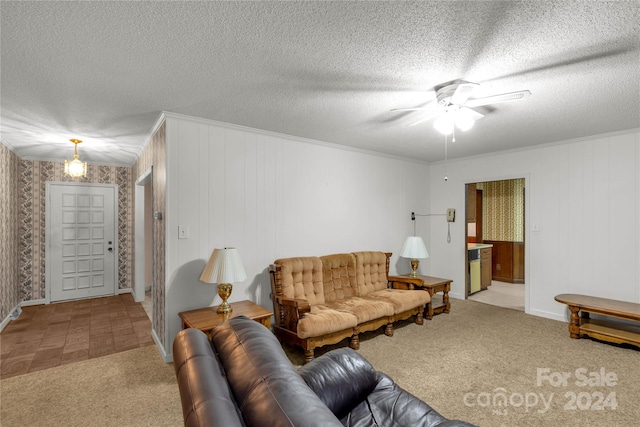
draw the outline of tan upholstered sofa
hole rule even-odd
[[[423,324],[423,311],[430,298],[429,294],[422,290],[389,289],[388,282],[404,282],[402,277],[388,277],[390,253],[376,252],[357,252],[317,257],[299,257],[276,260],[270,267],[270,273],[275,316],[274,332],[281,342],[301,347],[305,352],[305,364],[313,359],[315,347],[336,343],[350,336],[350,348],[359,349],[359,333],[385,327],[385,335],[393,336],[393,322],[415,316],[416,324]]]

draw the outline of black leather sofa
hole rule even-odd
[[[312,427],[343,426],[382,426],[438,427],[472,426],[464,422],[447,420],[425,403],[396,385],[387,375],[376,371],[365,359],[352,349],[346,348],[331,351],[302,367],[299,371],[292,365],[275,336],[262,325],[241,315],[215,328],[210,342],[205,334],[196,329],[183,330],[176,336],[173,346],[174,365],[182,403],[185,426],[256,426],[265,427],[288,426]]]

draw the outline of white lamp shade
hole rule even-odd
[[[456,112],[455,124],[459,130],[463,131],[467,131],[473,127],[475,123],[475,121],[468,111],[471,111],[468,109],[461,109]]]
[[[401,250],[400,255],[401,257],[415,259],[425,259],[429,257],[426,247],[422,238],[417,236],[408,236]]]
[[[453,132],[454,124],[454,119],[453,114],[449,112],[446,112],[435,120],[434,125],[435,129],[441,133],[445,135],[449,135]]]
[[[200,280],[206,283],[232,283],[244,281],[247,277],[238,252],[235,248],[226,248],[222,249],[214,249],[201,275]]]

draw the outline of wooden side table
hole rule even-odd
[[[449,293],[452,280],[428,276],[419,275],[415,278],[408,275],[402,275],[401,277],[404,281],[394,281],[392,276],[388,278],[392,287],[399,289],[412,289],[421,288],[428,292],[432,300],[427,304],[425,316],[427,319],[431,320],[435,314],[450,312],[450,305],[448,293]],[[438,293],[442,291],[442,303],[436,306],[433,300],[434,294]],[[409,279],[405,283],[404,279]]]
[[[179,315],[182,320],[182,329],[191,328],[195,328],[201,330],[210,338],[211,331],[218,325],[232,318],[243,315],[260,323],[269,329],[271,328],[270,320],[273,313],[251,301],[246,300],[244,301],[234,302],[230,303],[232,311],[225,314],[220,314],[216,312],[218,306],[208,307],[188,311],[180,312]]]

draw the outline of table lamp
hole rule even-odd
[[[411,277],[418,277],[417,270],[419,266],[419,259],[425,259],[429,257],[426,247],[422,238],[418,236],[408,236],[401,250],[400,256],[406,258],[410,258],[411,260],[410,264],[412,269]]]
[[[232,312],[232,308],[227,301],[231,295],[232,289],[232,283],[244,281],[247,277],[238,252],[235,248],[216,249],[212,253],[201,275],[200,280],[206,283],[218,283],[217,291],[222,301],[216,312],[224,314]]]

